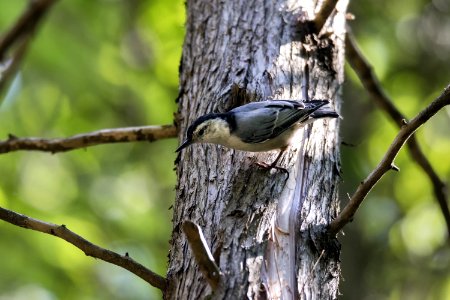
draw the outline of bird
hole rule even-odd
[[[195,143],[209,143],[221,145],[233,149],[254,152],[261,152],[275,150],[281,150],[273,164],[256,163],[262,167],[275,168],[284,151],[288,148],[297,130],[318,119],[325,118],[338,118],[339,114],[331,109],[323,109],[325,105],[329,104],[330,100],[310,100],[301,102],[290,100],[265,100],[267,101],[254,102],[243,105],[224,113],[212,113],[201,116],[190,125],[187,130],[186,138],[176,150],[178,152]]]

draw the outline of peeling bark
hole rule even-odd
[[[340,272],[338,243],[325,234],[325,227],[338,212],[337,188],[339,180],[339,120],[319,120],[299,132],[297,142],[282,157],[279,164],[289,170],[289,176],[283,172],[257,168],[255,161],[271,162],[277,153],[252,153],[237,151],[214,145],[193,145],[184,150],[178,162],[177,172],[178,178],[177,195],[174,210],[166,299],[196,299],[211,296],[215,299],[336,299]],[[219,1],[197,0],[187,2],[186,35],[180,69],[179,120],[181,140],[190,123],[202,114],[224,111],[252,100],[277,99],[302,99],[302,84],[305,78],[305,69],[309,67],[309,99],[331,99],[333,105],[339,112],[340,100],[339,87],[343,80],[345,17],[346,1],[341,1],[320,35],[311,34],[309,23],[314,20],[314,12],[320,8],[315,1],[245,1],[241,0]],[[180,225],[188,219],[200,226],[223,276],[220,286],[213,292],[199,270]],[[233,93],[235,85],[241,86],[241,93]]]

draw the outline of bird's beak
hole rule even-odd
[[[192,144],[192,141],[188,140],[185,140],[176,150],[175,152],[179,152],[183,149],[187,147]]]

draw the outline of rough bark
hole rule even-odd
[[[255,165],[255,161],[271,162],[277,153],[252,153],[237,151],[214,145],[193,145],[186,149],[177,162],[178,185],[174,213],[166,299],[197,299],[212,295],[214,299],[268,298],[273,299],[333,299],[337,297],[340,270],[338,243],[326,235],[325,227],[338,212],[337,187],[339,179],[338,120],[319,120],[300,131],[297,141],[283,157],[280,162],[290,173],[262,169]],[[224,111],[248,101],[270,99],[302,99],[302,86],[305,82],[305,69],[309,69],[309,99],[331,99],[335,108],[339,110],[339,86],[343,79],[344,38],[346,1],[340,1],[339,7],[329,20],[321,35],[310,34],[310,22],[321,5],[313,1],[254,1],[236,0],[222,1],[196,0],[187,2],[186,34],[180,68],[179,123],[181,140],[189,123],[204,113]],[[224,277],[219,287],[212,291],[199,269],[182,230],[182,224],[185,219],[199,224]],[[235,84],[244,89],[236,93]]]

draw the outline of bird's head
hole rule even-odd
[[[220,114],[209,114],[203,116],[199,118],[190,125],[187,131],[186,139],[184,141],[177,149],[176,152],[178,152],[192,144],[197,143],[210,143],[221,144],[221,140],[222,141],[230,136],[230,126],[226,119],[224,115]]]

